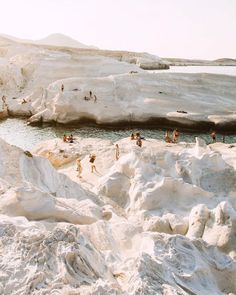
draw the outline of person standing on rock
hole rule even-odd
[[[97,97],[98,96],[94,95],[94,103],[98,102],[97,101]]]
[[[175,129],[173,132],[172,137],[172,141],[175,143],[177,143],[179,138],[179,134],[180,136],[178,129]]]
[[[211,134],[212,140],[214,144],[216,141],[216,132],[214,130]]]
[[[91,164],[91,173],[95,172],[93,171],[98,172],[96,168],[95,163],[94,164],[96,157],[96,155],[92,154],[94,155],[90,155],[89,157],[91,159],[89,161]]]
[[[169,133],[170,132],[166,131],[165,136],[165,142],[170,143],[172,142],[171,137],[170,139]]]
[[[89,94],[91,100],[92,98],[92,91],[90,89]]]
[[[78,173],[77,177],[81,178],[82,171],[82,167],[80,158],[77,158],[76,162],[77,166],[77,169],[75,169],[79,172]]]
[[[64,90],[64,85],[62,83],[61,88],[62,93]]]
[[[118,144],[114,145],[116,146],[116,160],[118,160],[120,156],[119,144],[118,146]]]

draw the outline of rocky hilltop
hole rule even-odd
[[[236,242],[235,238],[236,216],[236,155],[234,146],[219,143],[208,146],[201,139],[197,139],[195,144],[170,144],[147,138],[140,149],[131,139],[124,139],[116,142],[120,148],[120,157],[115,161],[115,145],[109,141],[98,139],[84,139],[76,138],[74,143],[65,143],[60,139],[44,142],[30,152],[19,149],[0,140],[0,235],[1,239],[0,272],[0,292],[7,295],[28,294],[88,294],[126,295],[149,294],[183,295],[234,294],[236,287]],[[96,153],[97,157],[95,161],[97,172],[91,173],[89,159],[90,153]],[[81,160],[82,172],[79,178],[76,169],[76,160],[79,156]]]

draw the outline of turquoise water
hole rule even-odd
[[[0,137],[9,143],[28,150],[32,149],[39,142],[59,137],[63,138],[62,137],[64,133],[68,135],[72,133],[74,136],[99,138],[108,139],[116,141],[122,138],[130,136],[131,133],[139,131],[141,135],[147,138],[152,138],[156,139],[163,140],[165,132],[165,130],[160,129],[140,128],[136,129],[132,128],[117,128],[107,129],[90,126],[78,126],[74,127],[60,126],[42,126],[38,127],[27,125],[25,120],[13,118],[9,118],[0,122]],[[198,136],[206,140],[207,144],[211,142],[210,134],[200,133],[181,133],[180,137],[180,141],[192,142],[195,141],[195,137]],[[229,135],[225,137],[225,143],[232,143],[236,142],[236,135]],[[222,135],[218,134],[217,139],[218,141],[222,141]]]

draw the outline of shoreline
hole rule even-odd
[[[220,133],[225,134],[236,134],[236,121],[232,122],[217,124],[213,122],[200,121],[198,122],[188,121],[190,122],[187,127],[186,124],[162,117],[158,118],[151,118],[144,121],[128,121],[122,120],[122,121],[98,123],[93,119],[86,118],[82,118],[79,120],[72,121],[68,123],[62,123],[54,121],[48,122],[33,122],[28,124],[31,126],[40,126],[44,125],[53,126],[62,126],[77,127],[80,125],[85,126],[89,126],[103,129],[107,129],[134,128],[139,128],[141,127],[145,129],[159,129],[170,130],[174,128],[178,128],[183,132],[195,133],[200,132],[209,132],[213,130]],[[20,117],[27,120],[27,118]]]

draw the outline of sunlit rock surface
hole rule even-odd
[[[210,74],[151,73],[144,70],[167,67],[166,63],[158,57],[147,53],[138,53],[122,51],[113,51],[93,49],[83,49],[22,43],[13,41],[6,38],[0,37],[0,98],[6,96],[6,103],[0,107],[0,118],[8,115],[28,117],[31,124],[37,124],[41,122],[57,122],[66,124],[78,121],[88,121],[102,125],[110,124],[118,125],[127,124],[127,122],[144,122],[148,124],[163,125],[176,125],[191,129],[213,128],[235,130],[236,120],[235,110],[236,106],[235,98],[236,94],[236,77]]]
[[[29,153],[0,140],[0,293],[5,294],[121,294],[234,294],[236,289],[236,242],[235,237],[236,215],[236,197],[235,148],[230,145],[218,143],[207,146],[200,138],[194,143],[167,144],[153,139],[143,140],[143,147],[139,148],[133,140],[123,139],[117,142],[120,149],[120,158],[115,160],[115,145],[111,141],[98,139],[84,139],[76,138],[74,143],[66,143],[59,139],[44,142]],[[97,155],[95,162],[97,172],[92,173],[88,155],[93,153]],[[76,160],[79,156],[81,160],[82,170],[81,177],[77,177]]]

